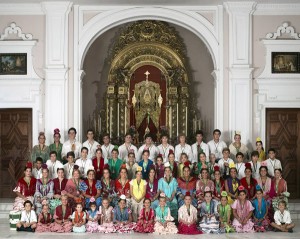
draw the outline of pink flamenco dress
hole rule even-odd
[[[154,231],[154,225],[155,213],[153,209],[151,207],[150,209],[147,213],[144,207],[140,213],[140,215],[138,221],[136,225],[136,227],[135,231],[141,233],[153,233]]]
[[[44,214],[43,212],[39,214],[37,226],[35,231],[39,233],[46,232],[50,232],[51,230],[51,225],[52,227],[51,221],[52,223],[52,217],[50,213]]]
[[[249,200],[245,200],[244,205],[241,204],[239,199],[235,200],[231,207],[237,211],[237,214],[240,219],[243,220],[248,216],[250,212],[254,210],[254,208]],[[250,218],[245,225],[242,225],[235,217],[232,224],[236,231],[236,232],[240,233],[247,232],[254,232],[254,224]]]
[[[102,206],[100,206],[99,209],[100,219],[101,225],[98,226],[98,232],[103,233],[112,233],[116,232],[115,228],[113,224],[113,220],[112,215],[113,208],[114,207],[110,206],[106,209]]]
[[[174,222],[173,221],[174,219],[171,215],[170,210],[168,206],[166,206],[162,209],[159,205],[155,210],[156,214],[154,229],[154,233],[157,234],[161,235],[172,234],[177,234],[178,230]],[[166,222],[167,221],[166,227],[162,225]]]
[[[86,225],[86,232],[93,233],[99,232],[98,231],[98,225],[99,227],[98,221],[99,217],[99,213],[96,209],[95,211],[89,210],[88,213],[88,221]]]

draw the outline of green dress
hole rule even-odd
[[[62,150],[62,148],[63,144],[61,143],[60,142],[57,148],[55,143],[49,145],[49,149],[50,153],[52,151],[56,151],[57,153],[57,160],[58,160],[64,164],[67,163],[67,160],[63,160],[61,156]]]
[[[220,230],[222,231],[220,232],[234,232],[234,230],[232,226],[228,224],[227,225],[228,217],[228,212],[230,212],[229,215],[231,215],[231,208],[229,204],[228,203],[225,207],[221,204],[219,204],[219,209],[218,207],[220,221],[221,221],[221,219],[224,224],[224,228]],[[230,222],[230,217],[229,220]]]
[[[118,158],[115,162],[113,159],[109,159],[108,162],[109,167],[111,176],[111,180],[112,179],[114,180],[118,178],[120,169],[123,163],[123,161],[122,160]]]
[[[45,144],[41,150],[39,145],[35,145],[32,150],[31,156],[31,160],[32,162],[36,162],[36,158],[39,157],[41,157],[43,159],[43,163],[47,163],[46,162],[49,158],[49,153],[50,153],[48,145],[47,147]]]

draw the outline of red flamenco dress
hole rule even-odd
[[[154,223],[155,213],[153,209],[151,208],[150,207],[150,211],[146,212],[145,208],[143,208],[140,213],[140,215],[138,221],[136,225],[136,227],[135,231],[141,233],[153,233],[154,231]]]

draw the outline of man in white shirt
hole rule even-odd
[[[61,162],[57,160],[57,152],[55,151],[51,151],[49,155],[50,155],[50,159],[48,160],[47,160],[46,164],[49,170],[49,177],[52,179],[57,178],[57,169],[60,168],[64,168],[62,163]]]
[[[224,148],[222,151],[223,156],[224,157],[219,160],[218,164],[220,168],[221,176],[222,176],[226,179],[229,175],[229,166],[230,164],[234,164],[234,162],[230,157],[229,159],[230,151],[228,148]]]
[[[68,130],[68,136],[69,140],[65,142],[64,143],[62,149],[62,153],[61,155],[64,160],[66,160],[66,156],[68,152],[73,151],[75,155],[75,159],[76,159],[80,158],[80,154],[82,145],[80,142],[76,141],[76,136],[77,132],[75,128],[74,129],[73,127]]]
[[[136,158],[138,162],[142,160],[142,154],[145,149],[149,150],[150,153],[149,158],[150,159],[154,162],[155,162],[156,157],[159,153],[159,151],[157,147],[153,144],[152,140],[152,136],[150,134],[146,134],[148,135],[145,135],[145,143],[139,148],[138,153]]]
[[[137,153],[137,148],[136,146],[132,144],[132,137],[130,133],[126,133],[125,138],[125,142],[118,148],[119,152],[119,156],[118,157],[124,161],[122,162],[128,162],[128,156],[129,152],[133,152],[136,157]]]
[[[196,130],[196,144],[195,142],[192,146],[193,157],[193,161],[192,162],[198,163],[199,155],[202,151],[203,152],[206,154],[206,162],[209,162],[209,148],[207,144],[203,142],[203,132],[202,130],[198,130],[197,132]]]
[[[109,161],[107,160],[112,158],[111,155],[112,150],[116,147],[114,145],[110,143],[110,136],[109,134],[105,134],[103,137],[103,145],[101,146],[102,152],[102,157],[106,160],[104,161]]]
[[[87,132],[87,139],[83,144],[82,146],[88,148],[89,152],[88,153],[88,158],[91,159],[95,157],[95,153],[97,148],[102,146],[98,143],[98,142],[94,140],[94,131],[92,129],[88,129]]]
[[[281,169],[282,171],[282,168],[280,160],[276,159],[275,156],[276,158],[276,153],[275,149],[271,148],[268,151],[269,158],[266,161],[268,170],[268,174],[272,177],[274,177],[274,170],[277,169]]]
[[[261,163],[257,160],[259,159],[259,155],[258,151],[253,151],[251,154],[251,160],[250,162],[252,170],[252,176],[255,180],[256,179],[260,178],[260,174],[259,173],[261,165]]]
[[[65,165],[64,163],[64,168],[65,178],[68,179],[72,178],[73,171],[74,167],[74,156],[75,158],[74,151],[73,153],[72,151],[67,153],[67,159],[68,161]]]
[[[193,156],[192,149],[190,145],[186,143],[186,136],[182,134],[179,137],[179,144],[175,146],[175,160],[178,162],[180,162],[180,158],[182,153],[186,153],[189,161],[193,162]]]
[[[92,163],[91,159],[88,159],[87,157],[88,153],[88,149],[85,147],[84,146],[81,150],[81,158],[76,160],[75,165],[79,166],[79,170],[81,173],[81,178],[85,178],[87,177],[87,173],[88,169],[92,167],[93,166]]]
[[[32,174],[34,178],[38,179],[42,178],[42,169],[43,159],[41,157],[37,157],[36,160],[35,166],[32,170]]]
[[[157,147],[159,151],[159,154],[161,154],[163,158],[163,163],[168,162],[168,158],[169,152],[170,150],[174,152],[174,147],[168,143],[169,137],[168,139],[168,135],[162,135],[161,138],[161,144]]]
[[[213,140],[212,140],[207,143],[210,151],[210,153],[214,153],[216,157],[216,162],[222,158],[222,152],[224,148],[227,148],[227,146],[225,142],[221,140],[220,141],[221,131],[219,129],[215,129],[213,132]]]
[[[242,152],[238,152],[235,156],[237,163],[236,161],[237,177],[239,180],[243,178],[244,176],[245,178],[245,172],[246,166],[244,162],[243,163],[244,159],[244,154]]]

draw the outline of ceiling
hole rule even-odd
[[[186,1],[178,0],[69,0],[75,4],[84,5],[178,5],[176,6],[185,5],[219,5],[226,1],[218,0],[184,0]],[[300,3],[300,0],[256,0],[257,3],[280,3],[284,4],[291,3]],[[47,0],[0,0],[0,3],[37,3],[44,2]],[[233,0],[231,1],[240,2],[245,2],[250,0]],[[51,2],[55,1],[59,2],[63,0],[50,0]]]

